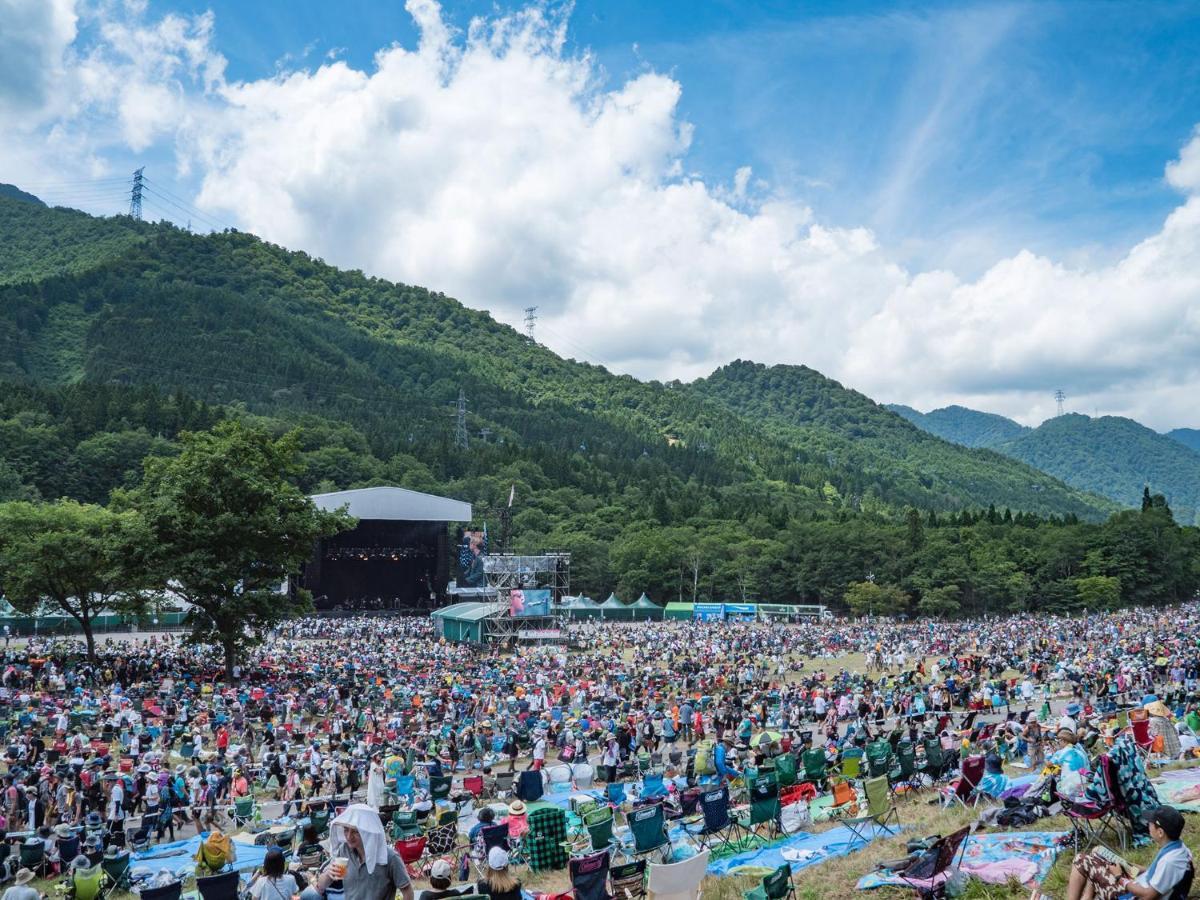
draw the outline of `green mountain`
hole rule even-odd
[[[869,506],[899,492],[903,502],[922,506],[921,498],[933,496],[935,507],[952,507],[962,504],[981,506],[991,504],[1026,510],[1067,510],[1082,516],[1106,505],[1089,496],[1067,489],[1051,477],[989,451],[964,449],[927,434],[888,409],[805,366],[768,366],[739,360],[692,384],[692,390],[725,406],[738,415],[763,421],[770,433],[834,464],[860,473],[855,501]]]
[[[12,184],[0,183],[0,197],[4,197],[23,201],[40,205],[45,205],[40,199],[34,195],[24,191]]]
[[[694,384],[644,382],[561,357],[441,293],[368,277],[233,231],[203,236],[123,217],[104,219],[0,196],[0,498],[73,496],[102,503],[113,488],[137,483],[143,456],[174,452],[176,435],[228,417],[247,418],[275,432],[298,428],[304,450],[297,482],[308,491],[393,483],[469,499],[499,535],[496,520],[515,486],[510,550],[571,549],[573,586],[588,592],[723,599],[737,596],[840,603],[848,584],[873,571],[882,583],[903,584],[914,602],[936,588],[929,610],[1025,608],[1043,596],[1071,609],[1086,553],[1131,546],[1123,536],[1143,520],[1092,526],[1118,507],[991,451],[962,448],[926,434],[877,404],[808,369],[735,363]],[[1122,597],[1173,598],[1188,585],[1140,586],[1123,574]],[[468,400],[469,449],[456,446],[453,405],[461,390]],[[1028,542],[1047,528],[1045,560]],[[992,580],[974,574],[986,547]]]
[[[965,407],[954,405],[923,413],[904,405],[890,404],[886,407],[923,430],[956,444],[974,448],[994,448],[1005,441],[1014,440],[1029,430],[1015,421],[999,415],[977,411]]]
[[[1200,429],[1188,428],[1178,428],[1166,433],[1166,436],[1181,443],[1195,451],[1200,452]]]
[[[1032,430],[1001,416],[953,406],[923,414],[908,407],[890,406],[892,410],[925,431],[962,445],[989,447],[1006,456],[1020,460],[1076,488],[1107,497],[1126,507],[1139,504],[1145,487],[1165,496],[1179,521],[1191,524],[1200,520],[1200,430],[1180,429],[1167,435],[1158,434],[1133,420],[1119,417],[1091,418],[1085,415],[1070,414],[1050,419]]]
[[[1104,495],[1126,506],[1137,505],[1145,487],[1164,495],[1179,521],[1188,524],[1200,524],[1200,454],[1181,443],[1127,418],[1108,416],[1093,418],[1079,414],[1068,414],[1050,419],[1017,439],[997,446],[999,451],[1028,463],[1076,487]]]

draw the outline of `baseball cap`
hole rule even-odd
[[[488,856],[488,864],[490,869],[495,870],[501,870],[507,868],[509,864],[509,855],[505,850],[499,847],[494,847],[490,849]]]
[[[434,861],[431,867],[430,874],[430,878],[449,879],[452,875],[452,868],[449,862],[444,859],[439,859]]]
[[[1147,824],[1155,824],[1162,828],[1169,839],[1174,840],[1178,839],[1184,829],[1184,820],[1182,815],[1176,808],[1169,806],[1161,806],[1142,814],[1142,820]]]

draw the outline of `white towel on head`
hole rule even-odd
[[[385,832],[378,811],[367,804],[358,803],[350,805],[330,823],[330,842],[335,856],[344,856],[347,852],[344,828],[349,827],[357,830],[361,838],[364,857],[364,864],[368,873],[372,873],[377,865],[386,865],[388,860],[388,845]]]

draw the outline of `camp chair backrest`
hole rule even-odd
[[[1185,719],[1187,727],[1195,733],[1200,733],[1200,713],[1198,713],[1194,710],[1187,712]]]
[[[197,888],[202,900],[237,900],[239,885],[239,874],[236,870],[225,873],[196,879]]]
[[[70,838],[62,839],[57,842],[59,858],[64,861],[64,864],[68,863],[78,855],[80,842],[80,836],[74,833]]]
[[[790,753],[784,753],[775,758],[775,768],[780,787],[788,787],[796,783],[797,779],[797,761],[795,755]]]
[[[935,737],[924,739],[923,744],[925,751],[926,765],[927,769],[934,770],[940,770],[944,763],[944,754],[942,749],[940,740]]]
[[[833,784],[833,807],[839,807],[854,801],[856,797],[855,791],[852,785],[846,781],[841,781]]]
[[[1130,723],[1136,723],[1140,721],[1148,721],[1149,715],[1147,710],[1139,707],[1129,710],[1128,717]]]
[[[425,835],[420,837],[396,840],[394,847],[397,853],[406,864],[411,864],[419,860],[424,853],[428,839]]]
[[[626,900],[627,895],[634,900],[644,897],[646,893],[646,860],[638,860],[609,868],[609,876],[612,890],[616,900]]]
[[[865,780],[864,789],[867,797],[869,814],[872,818],[880,818],[887,812],[889,807],[888,780],[886,776],[879,776]]]
[[[181,893],[182,883],[178,881],[162,887],[144,889],[139,892],[140,900],[179,900]]]
[[[762,879],[762,888],[768,900],[780,900],[792,892],[793,888],[791,881],[791,871],[790,864],[786,862]]]
[[[569,862],[569,878],[577,900],[608,900],[607,884],[609,871],[610,855],[606,849],[586,856],[572,858]]]
[[[463,786],[464,790],[470,793],[475,797],[478,798],[482,795],[484,787],[484,780],[482,776],[477,775],[464,777],[463,782]]]
[[[625,796],[625,783],[620,781],[610,782],[606,785],[606,796],[610,803],[617,804],[624,802]]]
[[[1113,808],[1119,811],[1125,811],[1125,804],[1119,778],[1118,768],[1115,762],[1107,753],[1099,757],[1098,764]]]
[[[701,884],[705,875],[711,851],[706,849],[695,856],[681,862],[665,864],[653,864],[649,865],[648,888],[651,895],[657,897],[699,898]]]
[[[811,780],[825,778],[827,760],[824,750],[819,748],[815,748],[804,752],[802,759],[806,779]]]
[[[396,778],[395,794],[400,797],[409,797],[413,796],[415,787],[415,778],[411,775],[403,775]]]
[[[1131,722],[1134,742],[1139,746],[1144,748],[1150,745],[1152,740],[1150,733],[1150,723],[1148,719],[1136,720]]]
[[[452,785],[452,776],[432,776],[430,779],[430,795],[435,800],[444,799],[448,797],[450,793]]]
[[[667,840],[665,812],[662,804],[652,804],[630,812],[628,819],[634,839],[636,851],[641,852],[652,850],[662,846]]]
[[[104,882],[106,877],[101,867],[93,866],[88,868],[74,871],[68,880],[73,892],[74,900],[95,900],[102,895]]]
[[[480,831],[480,838],[485,850],[490,851],[494,846],[509,850],[509,827],[507,822],[483,826]]]
[[[725,785],[718,789],[706,792],[700,796],[700,804],[705,824],[705,831],[710,833],[722,831],[730,825],[729,809],[730,801],[728,789]]]
[[[961,785],[959,789],[959,794],[968,794],[980,783],[985,771],[985,758],[981,755],[967,757],[961,763]]]
[[[242,817],[247,817],[253,814],[254,810],[254,797],[240,797],[235,799],[235,811],[237,816]]]
[[[861,767],[862,757],[858,755],[851,755],[843,758],[841,769],[843,777],[850,779],[857,778],[861,775]]]
[[[967,826],[940,839],[903,872],[906,879],[930,879],[950,868],[963,842],[971,832],[971,827]]]
[[[896,747],[896,757],[900,767],[901,776],[907,778],[913,775],[915,771],[915,749],[912,743],[906,740],[901,740]]]
[[[26,868],[34,868],[40,864],[43,860],[45,855],[45,844],[40,840],[29,842],[22,842],[20,845],[19,855],[21,867]]]

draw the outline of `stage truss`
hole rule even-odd
[[[487,587],[494,590],[497,602],[509,604],[511,591],[541,589],[550,591],[551,608],[570,592],[570,553],[552,552],[534,555],[490,554],[483,558],[484,574]],[[522,633],[538,636],[532,640],[546,640],[549,632],[556,629],[557,616],[514,616],[503,614],[485,619],[485,640],[505,644],[514,644],[523,639]]]

